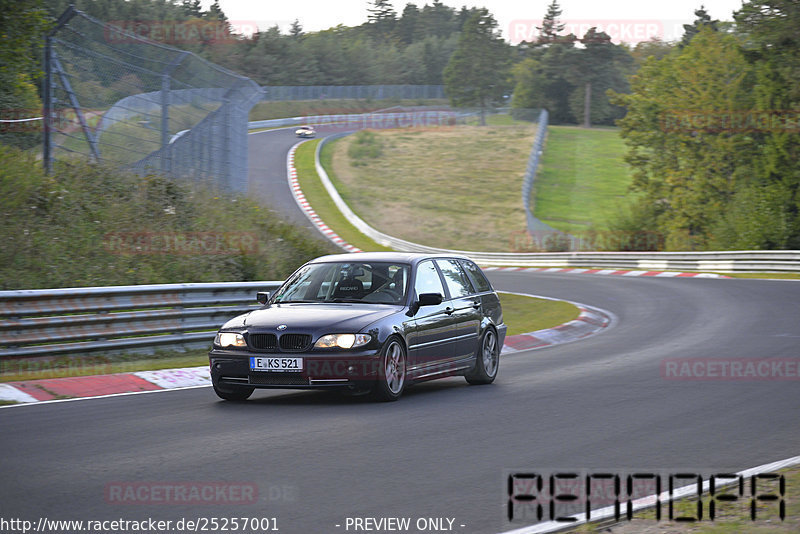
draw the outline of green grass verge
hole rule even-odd
[[[555,301],[507,293],[499,292],[505,322],[508,326],[507,335],[516,335],[554,327],[575,319],[579,316],[580,310],[573,304],[562,301]]]
[[[592,229],[605,230],[625,198],[630,196],[628,189],[632,177],[623,159],[625,146],[616,128],[597,128],[589,129],[567,126],[550,126],[531,198],[535,216],[555,228],[569,233],[578,234]]]
[[[789,279],[800,280],[800,273],[776,272],[736,272],[732,273],[717,273],[734,278],[761,279]]]
[[[301,144],[295,152],[295,166],[297,170],[299,183],[304,195],[320,218],[343,239],[348,243],[364,251],[389,251],[393,249],[380,245],[362,233],[346,219],[336,206],[322,183],[316,171],[315,162],[315,153],[317,146],[321,140],[317,139]],[[325,146],[321,157],[324,165],[326,148]],[[329,174],[332,182],[335,178]]]

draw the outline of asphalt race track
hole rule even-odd
[[[800,281],[640,278],[589,275],[495,272],[489,276],[497,289],[562,298],[609,310],[618,318],[615,326],[594,337],[573,343],[503,356],[496,384],[470,387],[459,377],[411,387],[399,402],[386,404],[321,392],[257,391],[247,403],[220,402],[209,387],[0,409],[0,517],[86,520],[275,517],[281,534],[355,532],[345,528],[347,518],[409,517],[413,523],[419,518],[451,518],[455,532],[490,533],[523,526],[506,522],[506,470],[604,469],[738,470],[798,455],[800,440],[800,391],[796,380],[670,380],[662,376],[662,361],[673,358],[797,358],[800,345]],[[108,490],[128,484],[179,485],[189,482],[239,484],[256,490],[255,503],[225,504],[221,496],[196,504],[118,502]]]

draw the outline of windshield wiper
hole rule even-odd
[[[327,302],[340,303],[362,303],[364,302],[360,299],[354,299],[340,298],[336,298],[329,301]]]
[[[310,300],[293,299],[291,300],[286,300],[278,301],[274,302],[277,304],[296,303],[311,303],[318,302],[320,301]]]

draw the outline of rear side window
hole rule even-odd
[[[467,296],[474,293],[471,283],[464,272],[461,268],[456,260],[435,260],[441,270],[452,298],[457,298]]]
[[[461,264],[467,272],[474,286],[477,288],[478,292],[492,291],[492,287],[479,267],[471,261],[462,261]]]
[[[426,261],[419,264],[417,270],[417,275],[415,283],[415,291],[418,296],[424,293],[440,293],[444,298],[445,294],[440,278],[433,261]]]

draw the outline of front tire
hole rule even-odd
[[[487,328],[483,336],[476,355],[476,362],[473,370],[465,376],[467,382],[474,385],[489,384],[495,380],[499,367],[499,347],[497,335],[494,329]]]
[[[373,389],[373,394],[376,399],[383,401],[396,401],[401,395],[404,389],[406,381],[406,364],[407,360],[405,347],[401,341],[396,337],[392,337],[386,343],[381,351],[380,364],[378,371],[378,377]]]
[[[220,399],[231,401],[245,401],[251,396],[255,389],[251,387],[231,386],[225,387],[214,384],[213,387],[215,392]]]

